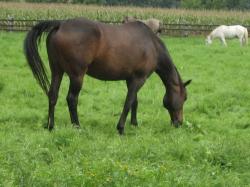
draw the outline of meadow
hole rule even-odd
[[[240,47],[238,40],[228,41],[228,47],[223,47],[217,40],[210,46],[205,46],[203,37],[178,38],[162,36],[181,75],[183,80],[192,79],[192,83],[188,86],[188,99],[184,107],[185,120],[183,126],[177,129],[170,125],[170,119],[167,112],[162,105],[164,87],[155,73],[149,78],[144,86],[139,92],[138,127],[130,126],[130,115],[128,117],[124,136],[119,136],[116,130],[116,124],[121,111],[126,93],[126,86],[124,81],[112,82],[100,81],[87,76],[84,82],[84,87],[80,94],[78,107],[81,129],[72,128],[65,98],[68,87],[68,76],[64,77],[60,92],[55,115],[55,131],[49,132],[42,127],[47,122],[47,99],[33,77],[23,55],[23,41],[26,33],[12,33],[0,32],[0,162],[0,186],[127,186],[250,186],[250,86],[249,82],[250,58],[249,47]],[[45,48],[41,46],[41,53],[47,64]]]

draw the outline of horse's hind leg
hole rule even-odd
[[[225,47],[227,47],[227,43],[224,37],[222,40],[222,41]]]
[[[138,105],[137,94],[136,92],[135,98],[132,104],[131,109],[131,124],[136,126],[138,125],[137,118],[137,109]],[[126,81],[127,86],[128,90],[130,86],[130,81]]]
[[[83,79],[83,75],[76,77],[70,77],[70,84],[68,93],[67,97],[67,101],[70,115],[72,124],[77,127],[80,127],[80,123],[79,123],[77,110],[78,98],[80,91],[82,87]]]
[[[129,85],[128,87],[128,91],[125,102],[122,113],[121,115],[117,126],[117,129],[121,135],[122,134],[124,133],[124,128],[126,119],[129,111],[134,101],[135,101],[136,95],[139,89],[141,88],[145,81],[145,78],[136,78],[131,80]]]
[[[47,128],[50,130],[52,130],[54,127],[54,114],[55,106],[57,102],[58,94],[61,82],[63,75],[63,71],[62,71],[58,68],[52,67],[51,65],[51,71],[52,75],[51,84],[48,94],[49,102],[48,122]]]
[[[54,127],[54,114],[55,106],[57,102],[58,94],[60,86],[64,71],[61,69],[60,64],[59,58],[60,58],[57,52],[53,38],[53,36],[54,32],[51,32],[47,38],[46,44],[47,46],[47,50],[51,72],[51,83],[48,94],[49,103],[48,120],[47,128],[51,131]]]

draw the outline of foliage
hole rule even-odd
[[[190,8],[199,9],[203,8],[204,9],[249,9],[250,7],[250,2],[247,0],[185,0],[181,1],[181,7],[186,8]]]
[[[131,6],[152,7],[173,7],[180,8],[201,9],[250,9],[250,4],[249,0],[2,0],[4,1],[21,2],[46,3],[62,3],[93,4],[110,6],[117,5]]]
[[[4,0],[10,2],[10,1],[15,2],[22,2],[43,3],[64,3],[91,4],[105,5],[109,6],[118,5],[132,6],[153,7],[178,7],[180,3],[179,2],[181,1],[177,0]]]
[[[188,88],[188,99],[185,105],[185,121],[182,128],[176,129],[169,124],[170,119],[162,104],[164,88],[159,78],[154,74],[150,77],[138,95],[139,103],[138,113],[139,127],[135,128],[129,125],[129,117],[125,129],[126,135],[119,136],[115,128],[126,95],[126,86],[124,82],[104,82],[86,76],[83,89],[79,98],[79,113],[82,129],[72,129],[65,99],[68,87],[68,76],[64,77],[55,114],[56,129],[51,133],[41,127],[46,123],[47,107],[47,99],[33,77],[28,67],[23,54],[23,45],[24,33],[8,33],[0,32],[0,122],[0,186],[166,186],[247,186],[250,182],[250,127],[249,123],[250,95],[249,75],[250,63],[249,47],[240,47],[238,40],[228,41],[228,48],[222,47],[218,41],[211,46],[205,46],[203,38],[163,38],[181,75],[184,80],[193,79],[192,83]],[[41,46],[42,55],[46,62],[45,46]]]
[[[177,9],[155,8],[124,7],[124,6],[113,7],[105,6],[85,5],[45,4],[23,3],[6,3],[2,2],[0,5],[0,19],[6,19],[10,16],[16,19],[64,19],[79,17],[86,17],[90,19],[106,21],[116,21],[120,22],[126,16],[135,16],[144,19],[152,17],[157,18],[164,23],[172,23],[177,24],[181,23],[186,24],[205,24],[210,25],[231,24],[235,24],[250,25],[250,12],[234,11],[223,11],[193,10]]]

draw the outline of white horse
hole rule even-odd
[[[227,46],[227,44],[225,38],[233,38],[237,37],[239,39],[241,46],[249,44],[248,43],[248,33],[247,28],[244,27],[240,25],[235,25],[231,26],[221,25],[216,28],[208,35],[206,40],[206,44],[211,44],[213,39],[215,38],[219,38],[224,45]]]

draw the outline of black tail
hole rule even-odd
[[[54,20],[56,21],[44,21],[39,23],[33,27],[31,31],[29,31],[24,42],[24,52],[29,65],[32,71],[34,76],[45,93],[48,95],[48,91],[50,86],[50,83],[48,79],[44,65],[38,51],[38,46],[40,42],[41,38],[44,33],[48,33],[54,30],[59,28],[60,24],[60,21]]]

